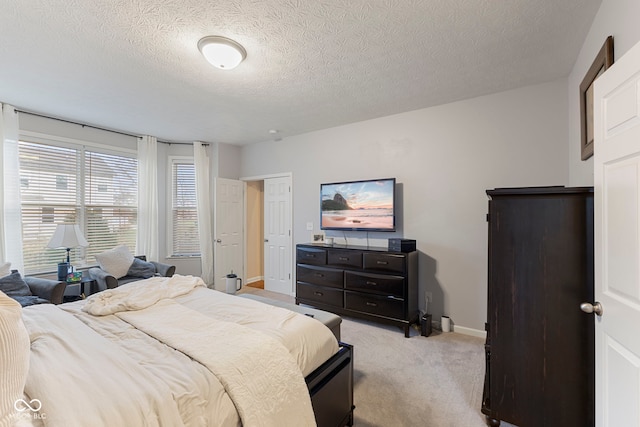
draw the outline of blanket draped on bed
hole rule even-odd
[[[143,310],[117,312],[117,316],[153,337],[186,354],[208,368],[222,383],[234,402],[244,427],[316,426],[308,390],[300,369],[288,350],[279,342],[265,334],[231,322],[215,321],[206,316],[172,301],[165,299]]]

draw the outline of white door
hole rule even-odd
[[[215,178],[214,207],[215,205],[214,222],[214,289],[222,291],[226,290],[225,276],[232,272],[243,279],[242,275],[243,271],[244,241],[243,227],[244,221],[244,182],[235,180],[220,178]]]
[[[290,213],[291,203],[291,177],[286,177],[264,179],[264,230],[265,234],[264,253],[264,289],[293,296],[292,266],[292,252],[291,217]]]
[[[640,44],[638,44],[596,80],[594,96],[594,173],[595,195],[595,300],[601,304],[602,314],[595,317],[596,369],[596,427],[640,426],[640,234]]]

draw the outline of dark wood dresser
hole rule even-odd
[[[408,338],[410,325],[417,322],[419,317],[418,298],[418,276],[417,251],[405,253],[389,251],[385,248],[376,248],[356,246],[327,246],[307,244],[298,244],[296,248],[296,271],[297,275],[296,290],[296,304],[301,303],[339,314],[400,326]]]
[[[581,302],[593,301],[593,188],[535,187],[489,190],[489,233],[488,298],[485,384],[482,407],[489,426],[498,426],[501,420],[523,427],[594,427],[594,316],[581,312]]]

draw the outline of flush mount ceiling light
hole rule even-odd
[[[216,67],[225,70],[229,70],[234,68],[242,62],[246,57],[246,50],[238,43],[233,40],[219,36],[208,36],[199,40],[198,47],[201,52],[207,61]]]

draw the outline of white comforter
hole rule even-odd
[[[236,405],[211,369],[181,351],[168,346],[115,315],[93,316],[83,311],[85,300],[59,306],[35,306],[24,309],[24,318],[32,338],[31,368],[25,392],[29,398],[41,400],[44,424],[58,426],[135,426],[139,425],[196,426],[238,426],[242,424]],[[218,330],[229,322],[263,333],[281,343],[297,363],[303,375],[307,375],[338,350],[337,342],[329,330],[317,320],[286,310],[196,286],[186,293],[172,299],[176,304],[197,312],[198,328],[201,332],[203,322],[219,323]],[[292,419],[283,419],[278,425],[303,425]],[[230,349],[230,359],[236,356],[235,349]],[[136,312],[120,313],[123,318]]]

